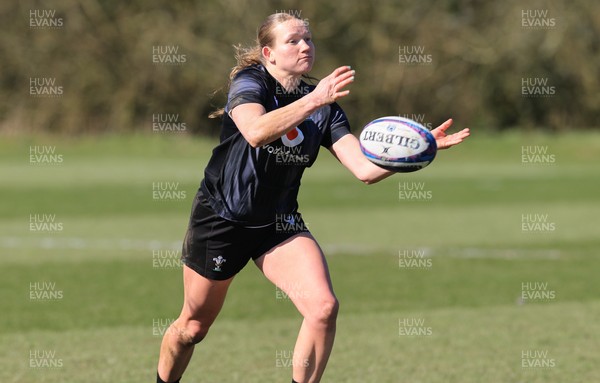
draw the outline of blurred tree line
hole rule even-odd
[[[174,1],[156,0],[92,0],[30,1],[1,2],[0,21],[4,32],[0,35],[0,130],[6,133],[28,131],[79,133],[114,131],[152,131],[155,122],[175,122],[174,126],[195,133],[216,134],[220,122],[206,118],[210,112],[224,104],[229,71],[234,64],[232,44],[253,44],[257,27],[268,14],[281,11],[295,14],[309,23],[317,49],[317,59],[312,75],[320,79],[340,65],[350,65],[358,72],[349,97],[341,101],[356,131],[369,120],[386,115],[405,115],[433,127],[452,116],[458,125],[492,131],[515,128],[560,131],[568,129],[593,129],[600,120],[600,93],[598,89],[600,65],[600,2],[586,0],[489,2],[474,0],[371,0],[340,2],[311,1],[189,0]]]

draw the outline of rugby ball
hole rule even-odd
[[[404,173],[417,171],[427,166],[434,160],[437,150],[436,140],[427,128],[412,120],[397,116],[377,118],[365,126],[360,135],[359,139],[362,152],[371,162],[387,170]]]

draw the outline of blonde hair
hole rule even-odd
[[[264,64],[264,58],[262,54],[262,48],[266,46],[271,47],[274,41],[273,29],[280,24],[292,20],[302,20],[294,15],[286,13],[276,13],[268,16],[258,29],[257,34],[256,45],[249,47],[244,47],[240,44],[234,46],[235,52],[236,64],[232,69],[229,76],[229,84],[241,70],[253,65]],[[221,117],[224,113],[224,108],[219,108],[209,114],[209,118],[216,118]]]

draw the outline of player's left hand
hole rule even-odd
[[[451,126],[453,121],[452,119],[449,119],[443,123],[439,126],[431,131],[432,135],[436,139],[437,149],[446,149],[456,145],[460,143],[470,135],[470,131],[468,127],[456,133],[448,135],[446,134],[446,130]]]

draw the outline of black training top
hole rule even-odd
[[[231,82],[227,103],[223,117],[220,143],[213,151],[212,156],[205,170],[205,177],[201,184],[201,188],[215,212],[225,219],[247,226],[259,226],[275,222],[278,214],[294,214],[298,209],[297,197],[302,175],[306,167],[310,167],[316,161],[320,145],[328,148],[343,136],[350,133],[349,123],[342,109],[335,103],[319,108],[295,129],[277,140],[258,148],[253,148],[245,139],[229,115],[230,111],[237,106],[246,103],[259,103],[269,112],[292,103],[316,88],[303,82],[292,92],[287,92],[268,72],[262,65],[254,65],[241,70]]]

